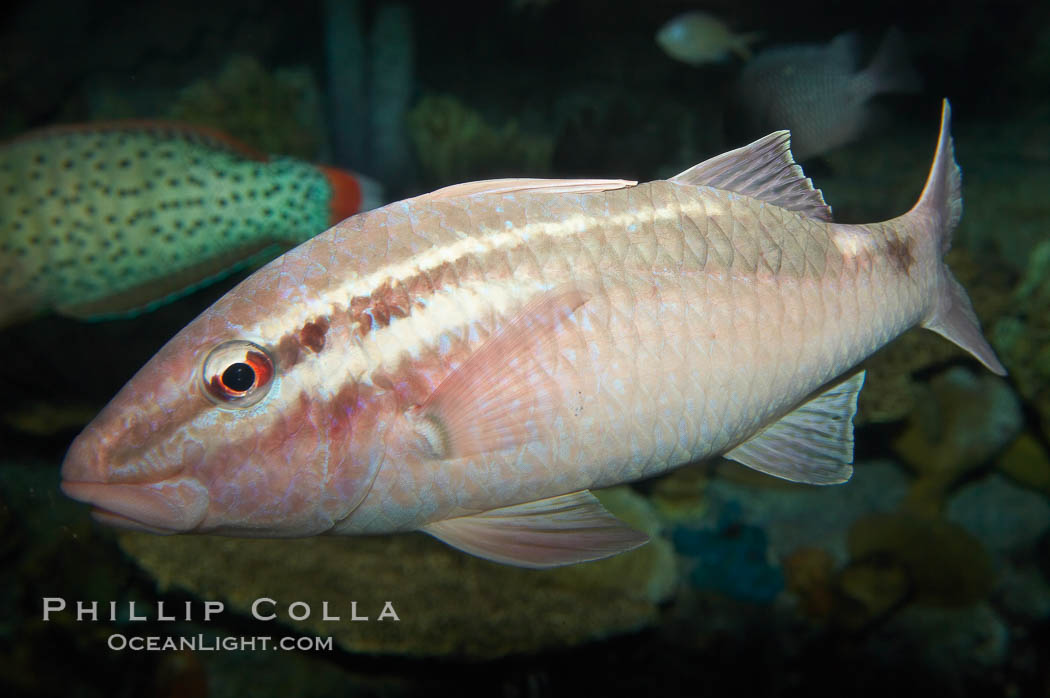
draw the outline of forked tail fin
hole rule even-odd
[[[939,140],[933,164],[920,199],[907,215],[925,222],[924,228],[933,232],[938,238],[941,255],[950,249],[952,234],[962,216],[961,173],[954,157],[953,144],[950,132],[950,106],[946,98],[943,102]],[[995,374],[1003,375],[1007,372],[982,334],[978,320],[966,292],[944,264],[941,270],[941,282],[935,291],[936,295],[923,326],[943,336],[968,352]]]

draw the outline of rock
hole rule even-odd
[[[960,674],[969,674],[977,667],[984,668],[999,666],[1006,658],[1010,639],[1008,629],[1002,620],[988,604],[980,604],[962,609],[957,609],[911,606],[896,614],[877,634],[885,642],[909,644],[923,655],[923,663]]]
[[[1004,556],[1030,548],[1044,532],[1050,529],[1050,504],[1044,496],[1016,485],[1001,475],[992,474],[959,490],[949,501],[946,510],[946,517],[962,526],[994,553]]]
[[[925,605],[952,607],[968,606],[984,599],[991,590],[994,578],[990,558],[980,542],[960,526],[941,519],[929,519],[905,512],[888,514],[874,514],[862,517],[854,523],[849,532],[849,546],[852,565],[873,565],[881,569],[898,567],[905,572],[909,599]],[[885,580],[883,576],[872,576],[879,583]],[[882,597],[882,591],[871,596]]]
[[[803,547],[793,552],[782,560],[786,588],[796,596],[804,613],[811,618],[822,621],[829,619],[835,604],[834,574],[835,568],[835,560],[826,550],[816,547]]]
[[[1050,586],[1034,564],[1006,564],[1000,572],[993,596],[997,606],[1001,608],[1013,618],[1022,619],[1027,622],[1043,622],[1050,618]]]
[[[1021,435],[996,461],[1000,471],[1016,483],[1050,496],[1050,456],[1040,443],[1030,434],[1026,433]]]
[[[675,590],[678,566],[669,543],[659,536],[659,524],[645,499],[625,487],[599,493],[604,504],[617,515],[654,536],[647,546],[606,560],[545,571],[520,569],[477,559],[420,534],[373,537],[320,537],[292,540],[263,540],[183,536],[161,537],[131,533],[121,535],[121,547],[155,577],[161,589],[180,588],[208,599],[224,599],[232,609],[248,614],[255,598],[275,599],[280,621],[308,634],[332,635],[339,646],[349,651],[388,654],[482,658],[568,646],[637,630],[658,620],[657,604],[668,599]],[[309,619],[294,621],[284,611],[292,601],[306,602],[312,609]],[[390,601],[401,621],[376,620],[386,601]],[[324,601],[343,621],[327,623],[320,618]],[[351,601],[371,622],[350,622]]]
[[[856,463],[853,478],[847,483],[832,487],[817,487],[785,484],[770,477],[761,478],[768,485],[742,484],[723,477],[712,479],[706,487],[707,508],[702,517],[691,525],[715,529],[727,508],[739,510],[739,524],[757,526],[764,530],[768,538],[770,556],[774,559],[783,559],[801,547],[815,546],[825,549],[840,565],[848,559],[846,536],[851,523],[860,516],[870,512],[889,511],[897,507],[907,491],[908,479],[901,469],[888,461]]]
[[[866,560],[846,567],[835,581],[835,604],[832,610],[836,624],[849,629],[857,630],[889,615],[906,603],[911,587],[908,571],[899,562]]]
[[[689,558],[689,581],[697,589],[715,591],[735,599],[759,603],[767,603],[773,600],[784,587],[783,573],[770,558],[766,534],[760,527],[742,525],[727,517],[715,529],[680,527],[674,531],[673,539],[676,550]]]

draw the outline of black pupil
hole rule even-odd
[[[253,386],[256,378],[254,369],[247,363],[239,362],[230,365],[222,374],[222,382],[224,386],[230,390],[237,392],[245,392]]]

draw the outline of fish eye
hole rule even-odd
[[[202,365],[202,379],[205,392],[216,404],[238,407],[246,407],[255,404],[265,396],[268,391],[274,375],[274,364],[267,351],[258,345],[244,340],[232,340],[219,345],[208,354]]]

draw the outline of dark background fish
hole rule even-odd
[[[842,33],[826,44],[775,46],[763,50],[745,65],[736,81],[731,106],[735,119],[730,120],[740,133],[756,135],[783,128],[792,132],[792,149],[796,157],[803,159],[822,154],[855,140],[871,125],[873,114],[872,98],[881,94],[919,91],[922,81],[909,62],[903,37],[898,30],[890,29],[866,67],[860,68],[861,44],[857,33]]]
[[[50,309],[75,317],[94,318],[132,313],[166,302],[257,258],[312,237],[333,223],[363,209],[362,188],[354,174],[260,152],[216,130],[176,123],[127,121],[48,128],[24,134],[0,147],[0,325]]]

